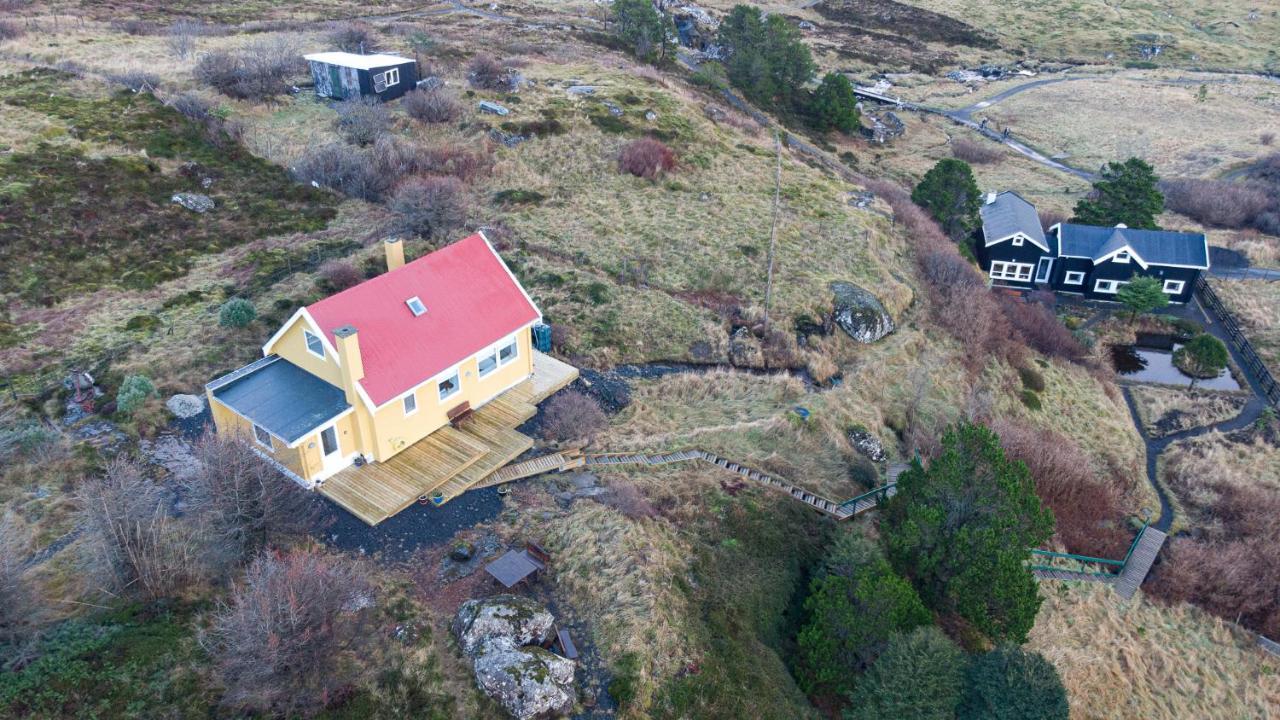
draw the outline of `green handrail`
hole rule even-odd
[[[840,504],[841,509],[854,506],[858,502],[866,498],[876,495],[882,495],[886,494],[889,488],[894,486],[894,482],[873,489],[846,501]]]
[[[1092,557],[1067,553],[1062,553],[1036,549],[1031,549],[1032,554],[1050,557],[1075,560],[1080,562],[1099,563],[1119,566],[1123,566],[1124,561]]]

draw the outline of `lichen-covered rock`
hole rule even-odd
[[[862,455],[875,462],[883,462],[886,458],[886,453],[880,441],[864,427],[854,427],[848,431],[848,438],[852,446]]]
[[[198,396],[187,394],[175,394],[166,401],[166,408],[177,417],[182,418],[190,418],[198,415],[202,413],[204,409],[204,399]]]
[[[206,213],[214,209],[215,203],[213,199],[206,195],[195,193],[189,193],[183,192],[172,195],[172,202],[180,205],[194,212],[202,214]]]
[[[833,320],[838,326],[858,342],[867,343],[875,342],[894,330],[895,324],[877,297],[868,291],[854,284],[846,282],[833,282],[830,286],[834,296],[834,309]]]
[[[509,638],[515,646],[541,643],[549,638],[554,619],[550,612],[531,599],[505,594],[483,599],[468,600],[460,607],[450,627],[465,655],[475,657],[485,642],[498,638]]]
[[[539,647],[520,647],[507,638],[496,638],[484,642],[474,660],[474,671],[478,687],[505,708],[517,720],[537,720],[567,715],[575,706],[576,692],[573,687],[575,663]]]

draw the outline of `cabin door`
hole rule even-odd
[[[1051,272],[1053,261],[1053,257],[1045,256],[1039,259],[1035,278],[1035,282],[1040,283],[1048,282]]]
[[[343,468],[344,462],[343,455],[340,448],[336,431],[336,425],[332,424],[320,431],[320,441],[323,467],[322,474],[327,476]]]
[[[348,97],[347,93],[342,80],[341,71],[340,67],[333,65],[328,65],[329,73],[330,89],[329,96],[344,99]]]

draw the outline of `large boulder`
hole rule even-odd
[[[474,657],[485,642],[497,638],[508,638],[516,645],[540,644],[549,638],[555,620],[550,612],[531,599],[512,595],[497,595],[490,598],[467,600],[459,609],[452,623],[451,629],[464,653]]]
[[[848,439],[855,450],[873,462],[883,462],[886,458],[886,453],[879,439],[863,426],[856,426],[848,430]]]
[[[876,296],[864,289],[852,283],[838,281],[830,284],[834,297],[834,307],[833,320],[846,333],[859,342],[868,344],[877,341],[895,329],[894,322]]]
[[[537,720],[564,716],[571,712],[576,702],[576,692],[573,686],[575,667],[574,662],[536,646],[520,647],[507,638],[497,638],[486,642],[474,659],[474,671],[478,688],[502,705],[517,720]]]

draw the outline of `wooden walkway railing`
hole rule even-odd
[[[1248,371],[1252,372],[1266,398],[1276,407],[1280,409],[1280,385],[1265,364],[1241,329],[1236,319],[1223,303],[1202,274],[1197,281],[1196,290],[1202,302],[1218,316],[1230,339],[1244,361]]]

